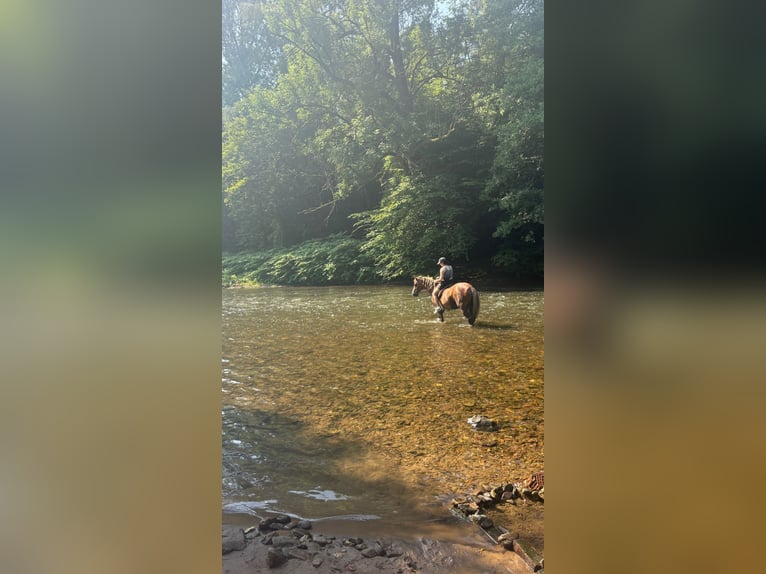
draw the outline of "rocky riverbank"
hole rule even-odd
[[[536,473],[526,481],[482,488],[471,494],[451,500],[449,509],[453,515],[475,524],[476,529],[486,535],[481,542],[466,543],[428,538],[409,539],[385,537],[363,538],[346,533],[318,530],[311,521],[280,515],[265,518],[248,527],[224,526],[222,532],[223,574],[276,571],[292,574],[315,572],[333,574],[340,572],[399,574],[411,572],[434,573],[448,571],[522,574],[543,571],[542,542],[542,509],[544,502],[544,473]]]

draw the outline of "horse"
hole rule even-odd
[[[480,304],[478,292],[472,285],[466,282],[459,282],[445,288],[440,295],[441,306],[445,309],[460,309],[469,324],[473,326],[479,313]],[[416,276],[413,280],[414,287],[411,295],[416,296],[422,291],[428,291],[433,297],[433,293],[435,286],[435,281],[433,278],[424,276]],[[443,311],[438,313],[439,321],[444,322]]]

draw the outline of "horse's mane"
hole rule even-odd
[[[425,276],[415,276],[415,280],[424,285],[427,290],[433,290],[435,284],[435,280],[433,278]]]

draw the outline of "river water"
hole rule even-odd
[[[543,293],[481,289],[481,310],[476,326],[470,327],[458,311],[447,311],[445,324],[437,323],[427,295],[412,297],[409,285],[391,286],[232,289],[223,291],[222,414],[223,500],[224,522],[243,524],[276,511],[319,521],[353,521],[357,532],[418,534],[449,521],[448,502],[453,495],[524,478],[544,467],[543,385]],[[466,420],[479,413],[498,422],[499,432],[487,433],[474,430]]]

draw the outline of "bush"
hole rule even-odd
[[[378,276],[371,256],[360,251],[361,241],[344,235],[334,235],[321,240],[312,240],[290,248],[251,253],[224,254],[222,261],[222,283],[223,287],[242,286],[256,286],[265,284],[278,285],[331,285],[372,283],[381,280]]]

